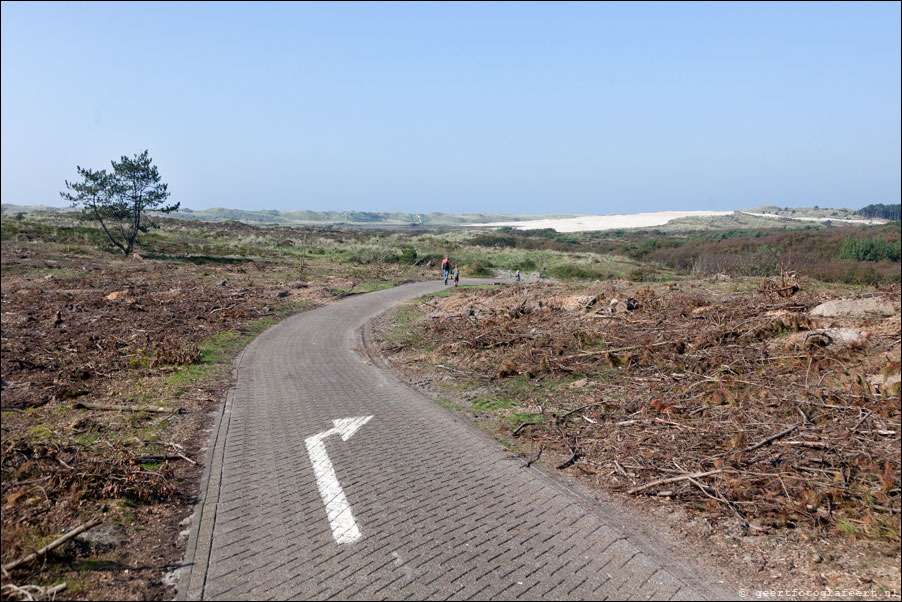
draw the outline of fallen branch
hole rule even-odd
[[[537,454],[534,458],[529,460],[525,466],[525,468],[529,468],[532,464],[538,461],[542,454],[543,448],[544,447],[540,445]]]
[[[868,418],[870,418],[873,413],[873,412],[869,410],[867,411],[866,411],[864,416],[860,419],[850,431],[853,432],[857,430]]]
[[[604,405],[605,401],[598,401],[600,402],[595,402],[581,406],[569,411],[562,415],[558,417],[558,420],[561,421],[567,418],[571,415],[587,408],[600,405]]]
[[[795,425],[786,429],[751,446],[747,447],[742,451],[749,452],[757,449],[780,438],[785,436],[794,431],[801,426],[801,422]]]
[[[720,495],[715,488],[704,485],[694,479],[690,478],[690,482],[700,489],[703,494],[712,499],[727,505],[736,515],[741,522],[746,531],[750,528],[763,533],[765,530],[750,523],[746,518],[745,513],[738,508],[736,504]],[[710,493],[708,489],[714,492],[714,494]]]
[[[568,460],[557,467],[558,470],[562,470],[572,465],[576,462],[579,457],[578,450],[578,441],[574,439],[574,444],[570,448],[571,452],[571,456]]]
[[[177,453],[177,457],[178,456],[193,465],[197,465],[197,462],[188,457],[181,453]]]
[[[182,445],[172,442],[170,442],[169,445],[176,450],[176,455],[187,461],[193,465],[197,465],[197,462],[183,454],[184,448]]]
[[[628,478],[636,477],[637,475],[633,473],[627,473],[623,467],[618,461],[614,460],[613,462],[615,466],[615,471],[619,473]]]
[[[135,461],[139,463],[161,462],[170,461],[185,460],[193,464],[197,463],[180,453],[174,455],[158,455],[142,456],[135,458]]]
[[[791,446],[806,447],[823,449],[827,449],[829,445],[825,442],[805,441],[787,441],[778,443],[778,445],[785,446]]]
[[[626,493],[633,494],[658,485],[700,478],[726,472],[725,470],[714,470],[714,471],[691,473],[684,474],[679,476],[670,478],[657,480],[642,486],[631,489]]]
[[[67,588],[67,583],[63,582],[54,586],[46,587],[35,585],[18,586],[14,584],[7,584],[2,586],[2,591],[8,596],[18,596],[18,599],[30,601],[54,599],[56,594]]]
[[[665,342],[660,342],[641,345],[637,345],[611,349],[607,349],[598,351],[584,352],[560,358],[560,361],[563,361],[583,357],[628,351],[647,348],[648,347],[656,347],[677,344],[672,341],[663,341]]]
[[[540,422],[524,422],[513,431],[512,436],[514,437],[518,437],[521,430],[528,426],[540,424]]]
[[[77,402],[72,407],[76,409],[88,409],[106,411],[121,411],[140,412],[163,413],[168,413],[173,412],[173,409],[160,406],[156,407],[128,406],[113,405],[89,403]],[[184,409],[180,408],[175,411],[179,413],[185,413]]]
[[[88,522],[83,524],[45,546],[36,552],[2,566],[3,573],[5,573],[21,565],[26,564],[36,559],[44,556],[51,551],[82,533],[102,523],[102,519],[96,518]]]
[[[215,308],[210,310],[209,313],[215,313],[221,311],[226,311],[234,308],[238,304],[234,304],[227,307],[221,307]]]

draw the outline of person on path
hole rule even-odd
[[[521,280],[521,278],[519,270],[517,270],[516,273],[515,280],[516,282],[520,282]]]
[[[444,280],[444,284],[447,285],[450,271],[450,259],[446,256],[442,262],[442,268]]]
[[[459,282],[459,269],[458,264],[455,264],[454,270],[453,273],[454,286],[457,287]]]

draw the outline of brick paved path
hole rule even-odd
[[[634,525],[614,519],[547,475],[523,467],[524,461],[373,365],[358,351],[362,324],[400,301],[442,288],[441,283],[420,283],[356,297],[288,319],[259,336],[239,358],[237,386],[230,391],[211,440],[201,500],[189,540],[186,562],[190,570],[180,581],[179,599],[593,599],[729,599],[735,596],[688,567]],[[360,539],[338,544],[317,482],[305,440],[336,427],[335,419],[373,416],[345,440],[337,434],[320,438],[350,509],[338,520],[354,520]]]

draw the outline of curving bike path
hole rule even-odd
[[[635,519],[587,499],[538,470],[523,468],[524,461],[376,366],[360,351],[363,325],[396,303],[444,288],[440,282],[412,284],[355,297],[291,317],[261,334],[237,359],[237,384],[228,394],[212,434],[198,508],[194,518],[178,598],[191,600],[284,599],[414,599],[558,599],[733,599],[736,595],[690,564],[691,558]]]

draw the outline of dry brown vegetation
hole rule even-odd
[[[197,224],[162,219],[163,228],[141,238],[140,258],[120,260],[90,223],[56,215],[23,219],[4,217],[2,225],[2,561],[5,566],[99,517],[101,524],[3,576],[3,585],[68,586],[59,596],[75,599],[164,598],[172,593],[160,578],[181,559],[180,522],[191,512],[210,415],[229,383],[231,358],[258,332],[285,314],[406,279],[429,277],[428,261],[450,249],[468,267],[545,266],[562,277],[611,277],[643,266],[635,261],[557,253],[523,256],[459,242],[460,236],[312,228],[261,228],[238,223]],[[421,319],[391,344],[426,361],[420,363],[480,390],[471,407],[477,415],[506,417],[496,431],[532,455],[540,449],[598,485],[623,491],[677,475],[681,480],[642,489],[637,495],[665,493],[700,515],[740,526],[752,534],[809,530],[822,538],[899,544],[898,392],[885,394],[898,374],[899,317],[854,319],[850,324],[871,333],[862,342],[844,346],[845,333],[809,330],[837,320],[804,316],[819,299],[808,294],[787,299],[758,295],[759,279],[738,294],[729,282],[671,289],[610,282],[587,289],[540,285],[496,292],[469,292],[424,306],[434,317]],[[419,344],[427,330],[439,346],[428,352]],[[876,295],[898,304],[898,287]],[[754,449],[746,449],[791,427],[787,434]],[[667,271],[646,265],[655,279]],[[615,295],[621,311],[607,312]],[[24,596],[9,587],[2,596]],[[688,479],[685,474],[721,471]],[[554,242],[565,251],[574,242]]]
[[[667,269],[700,277],[723,273],[733,276],[777,277],[782,263],[819,281],[863,285],[885,285],[899,281],[900,222],[871,227],[833,227],[807,226],[803,228],[738,229],[722,231],[667,232],[643,231],[612,231],[562,234],[551,230],[518,231],[509,228],[473,236],[468,244],[486,247],[528,249],[551,249],[562,252],[589,251],[603,254],[614,253],[647,263],[628,277],[635,280],[658,280],[669,277]],[[569,269],[548,269],[549,275],[564,278],[572,277]],[[604,269],[597,269],[584,277],[608,279]]]
[[[173,596],[161,578],[182,560],[184,539],[178,539],[196,496],[205,439],[203,432],[230,382],[230,360],[255,334],[288,313],[323,304],[362,287],[390,286],[403,272],[391,264],[362,272],[353,265],[338,264],[326,257],[298,261],[262,247],[242,258],[228,255],[210,243],[233,240],[229,235],[260,232],[242,225],[213,225],[157,243],[155,259],[123,259],[90,245],[91,230],[75,231],[23,222],[8,225],[5,217],[2,268],[2,560],[4,567],[90,520],[101,519],[98,525],[61,546],[4,574],[3,586],[68,586],[54,595],[71,599],[157,599]],[[21,597],[42,591],[5,588],[2,597]],[[271,239],[272,248],[296,237],[277,231]],[[190,243],[205,245],[201,255]]]
[[[401,312],[385,335],[384,349],[397,365],[423,382],[431,380],[433,392],[445,404],[466,411],[531,460],[549,458],[549,469],[565,470],[600,489],[677,506],[716,530],[747,543],[743,554],[766,543],[776,546],[746,562],[763,580],[789,572],[823,576],[821,586],[852,586],[868,583],[898,588],[900,521],[900,344],[899,285],[866,294],[863,303],[853,298],[826,317],[810,312],[832,294],[825,289],[783,297],[779,279],[775,282],[713,280],[654,286],[611,282],[579,287],[545,284],[469,290],[435,298]],[[848,551],[867,552],[868,562],[850,561]],[[787,550],[799,542],[805,554],[793,560]],[[812,568],[827,555],[832,563]]]

